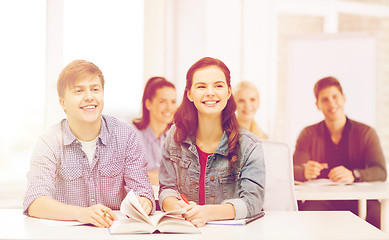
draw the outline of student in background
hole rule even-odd
[[[234,98],[236,99],[237,107],[237,119],[240,126],[252,132],[256,135],[261,139],[269,139],[268,135],[264,132],[262,130],[257,124],[254,119],[256,113],[259,108],[260,103],[260,99],[259,92],[255,85],[248,81],[241,81],[234,90]]]
[[[145,157],[147,164],[147,169],[152,185],[159,185],[158,176],[158,171],[160,166],[162,146],[165,139],[167,130],[170,128],[176,108],[176,90],[173,84],[162,77],[152,77],[146,82],[142,100],[142,116],[132,121],[138,131],[145,148]]]
[[[294,165],[294,175],[296,180],[303,181],[319,178],[328,178],[335,182],[344,182],[349,183],[356,182],[385,181],[387,176],[386,166],[384,157],[378,137],[374,129],[364,124],[355,121],[348,118],[344,111],[344,107],[346,99],[341,86],[337,79],[333,77],[327,77],[318,81],[314,87],[314,92],[316,99],[316,107],[324,114],[324,120],[314,125],[309,126],[302,130],[296,144],[296,149],[293,157]],[[349,210],[357,214],[357,201],[306,201],[298,207],[301,210]],[[368,200],[368,206],[367,221],[380,228],[379,203],[377,200]]]
[[[155,207],[153,191],[145,169],[144,150],[133,127],[112,117],[101,115],[104,105],[104,77],[99,68],[92,63],[82,60],[77,60],[72,62],[63,69],[58,79],[57,86],[60,104],[66,114],[66,118],[50,129],[39,139],[32,156],[30,168],[28,175],[28,188],[24,200],[24,214],[34,217],[59,220],[74,220],[84,223],[89,223],[99,227],[109,227],[117,217],[112,210],[118,210],[122,201],[129,190],[133,189],[146,213],[150,214]]]
[[[203,226],[208,220],[239,219],[254,216],[261,211],[264,197],[265,177],[265,171],[263,149],[260,141],[253,133],[239,127],[235,114],[236,108],[235,101],[231,93],[230,72],[226,65],[217,59],[207,57],[199,60],[189,69],[186,78],[186,85],[182,102],[174,116],[174,124],[169,130],[164,144],[159,178],[160,184],[159,204],[164,211],[186,207],[187,211],[183,216],[197,226]],[[185,202],[181,194],[189,199],[189,204]]]

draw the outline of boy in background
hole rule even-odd
[[[374,129],[366,125],[348,118],[344,111],[344,107],[346,99],[339,81],[333,77],[327,77],[320,80],[315,84],[314,89],[316,100],[316,107],[324,114],[324,120],[314,125],[309,126],[302,130],[296,144],[296,149],[293,157],[294,165],[294,175],[296,180],[303,181],[319,178],[328,178],[335,182],[344,182],[348,183],[357,182],[385,181],[387,176],[386,165],[382,149],[377,135]],[[357,201],[353,200],[347,200],[333,201],[306,201],[298,206],[300,210],[349,210],[357,214]],[[380,203],[376,200],[368,200],[367,221],[379,228],[380,228]]]

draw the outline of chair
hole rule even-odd
[[[266,169],[266,178],[265,193],[263,209],[266,211],[296,211],[298,210],[294,187],[293,164],[289,145],[285,143],[268,140],[262,140],[262,143],[264,151],[264,157]]]

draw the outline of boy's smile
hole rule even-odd
[[[100,123],[100,118],[104,105],[104,98],[103,100],[104,93],[99,75],[94,77],[83,79],[76,81],[74,85],[66,88],[63,98],[60,98],[60,103],[62,107],[65,111],[70,125],[80,126],[86,124]]]

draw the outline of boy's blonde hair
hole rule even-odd
[[[63,99],[66,88],[74,85],[77,80],[82,79],[88,77],[92,78],[98,75],[101,81],[102,87],[104,90],[104,77],[101,71],[97,66],[90,62],[83,60],[74,60],[65,67],[61,72],[58,79],[57,84],[57,89],[59,97]]]

